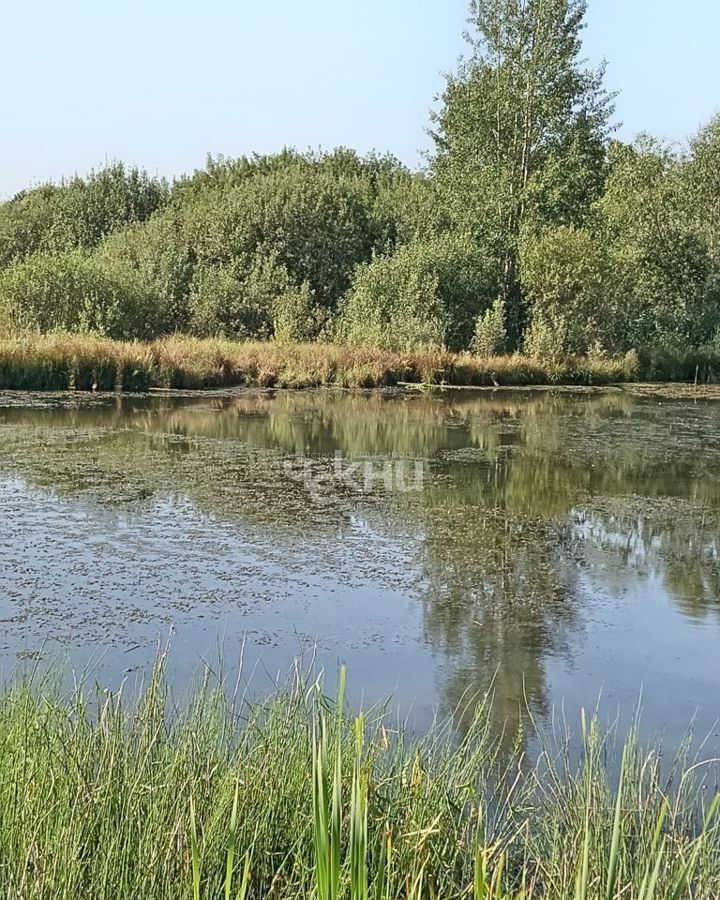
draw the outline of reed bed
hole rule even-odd
[[[0,389],[51,390],[143,391],[152,388],[179,389],[207,389],[242,386],[297,389],[324,386],[351,388],[373,388],[394,386],[402,383],[459,386],[505,386],[570,384],[603,385],[634,380],[637,375],[637,359],[633,356],[620,359],[592,359],[570,358],[555,362],[544,362],[519,355],[485,358],[437,352],[396,353],[381,350],[326,344],[282,344],[271,342],[236,342],[173,336],[147,344],[116,342],[91,336],[52,334],[43,336],[0,338]]]
[[[323,694],[322,685],[299,678],[260,701],[249,702],[207,679],[182,703],[172,701],[160,668],[140,695],[78,688],[67,694],[44,683],[25,681],[6,688],[0,699],[0,895],[28,899],[204,898],[354,900],[416,898],[639,900],[717,897],[720,883],[720,838],[715,795],[707,767],[680,754],[674,763],[662,762],[658,749],[642,750],[631,733],[620,751],[593,721],[582,724],[576,761],[568,737],[549,742],[532,765],[518,752],[507,757],[489,726],[488,701],[480,702],[465,736],[458,738],[450,723],[437,726],[423,738],[409,739],[379,708],[353,718],[343,702],[343,676],[335,703]]]

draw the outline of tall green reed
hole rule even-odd
[[[563,742],[544,741],[538,757],[531,763],[520,748],[508,757],[490,728],[489,698],[483,698],[462,735],[448,721],[412,739],[379,708],[352,716],[344,700],[344,674],[334,700],[302,677],[256,701],[239,698],[209,677],[181,702],[172,697],[160,670],[139,695],[85,687],[66,691],[45,681],[11,683],[0,694],[0,896],[33,900],[128,897],[245,900],[273,897],[289,900],[389,900],[429,898],[647,900],[715,897],[720,879],[720,829],[712,760],[694,760],[683,746],[675,763],[663,760],[655,747],[643,750],[635,734],[628,734],[618,769],[613,763],[613,739],[593,719],[581,729],[575,763]]]

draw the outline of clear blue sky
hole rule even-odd
[[[0,39],[0,197],[33,182],[84,171],[113,157],[140,164],[152,172],[170,175],[201,167],[207,152],[229,155],[276,150],[285,145],[331,148],[338,145],[391,151],[412,166],[429,143],[424,131],[433,97],[442,87],[441,72],[453,67],[464,46],[461,36],[466,14],[466,0],[204,0],[125,0],[113,4],[96,0],[6,0]],[[640,129],[680,139],[720,109],[720,0],[591,0],[585,50],[591,60],[609,59],[608,87],[623,90],[617,105],[622,137],[630,138]]]

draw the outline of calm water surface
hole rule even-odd
[[[5,672],[43,660],[58,665],[61,658],[113,682],[147,669],[159,641],[172,637],[172,676],[180,683],[221,649],[228,667],[237,662],[244,641],[244,673],[259,690],[289,669],[298,655],[334,674],[339,661],[347,663],[355,698],[369,701],[392,696],[417,727],[494,684],[496,728],[531,727],[564,709],[569,721],[599,701],[603,716],[631,715],[642,695],[644,730],[676,741],[694,716],[698,733],[715,733],[720,701],[720,403],[635,397],[622,392],[587,394],[539,392],[426,395],[310,393],[134,398],[0,395],[0,662]]]

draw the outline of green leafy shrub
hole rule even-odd
[[[127,225],[144,221],[166,204],[169,198],[169,187],[163,180],[152,178],[137,168],[127,168],[121,163],[114,163],[83,178],[76,176],[58,185],[48,184],[19,194],[11,200],[0,205],[0,267],[8,265],[12,260],[39,251],[57,253],[72,249],[89,249],[97,245],[104,236]]]
[[[254,257],[258,252],[273,256],[286,268],[295,285],[308,284],[318,304],[332,310],[349,286],[355,265],[371,257],[375,242],[370,214],[372,198],[368,186],[357,179],[317,172],[291,169],[244,180],[228,191],[214,191],[187,207],[188,230],[199,261],[203,263],[227,265]]]
[[[152,297],[157,307],[157,313],[162,322],[162,333],[188,329],[190,319],[189,298],[195,267],[195,253],[188,239],[183,219],[174,211],[168,211],[138,225],[113,233],[100,244],[95,255],[100,264],[111,269],[124,268],[138,287]]]
[[[342,312],[339,328],[340,340],[352,344],[364,344],[390,350],[437,349],[443,347],[446,331],[446,311],[438,294],[438,278],[430,272],[419,270],[411,254],[400,250],[394,256],[380,257],[371,264],[360,269]]]
[[[618,322],[619,294],[615,284],[609,260],[601,243],[587,230],[562,225],[525,238],[522,253],[522,283],[531,312],[531,323],[525,339],[525,351],[536,357],[550,359],[563,354],[585,355],[592,345],[600,343],[605,347],[615,347]]]
[[[307,284],[299,287],[293,282],[285,267],[275,258],[258,253],[245,267],[239,259],[231,266],[202,265],[197,268],[189,296],[190,328],[193,333],[203,336],[221,336],[239,339],[268,339],[274,336],[287,341],[311,340],[320,328],[320,320]]]
[[[551,325],[544,317],[536,316],[531,323],[525,335],[524,342],[524,353],[531,358],[553,362],[560,360],[565,354],[564,349],[568,343],[565,331],[565,320],[557,320]]]
[[[398,350],[448,347],[453,350],[468,349],[472,336],[472,327],[476,317],[488,304],[488,296],[494,285],[486,260],[472,243],[462,238],[443,236],[428,242],[414,242],[399,248],[391,256],[380,256],[367,265],[359,267],[352,287],[342,310],[338,331],[340,339],[348,343],[373,345]]]
[[[1,316],[15,332],[45,332],[59,331],[95,332],[101,335],[118,339],[132,338],[149,339],[162,332],[162,311],[158,309],[152,296],[143,291],[127,268],[120,265],[105,265],[77,250],[60,254],[37,254],[15,263],[0,273],[0,304]]]
[[[395,171],[391,174],[377,180],[376,195],[373,208],[377,248],[389,253],[395,247],[418,240],[425,240],[449,232],[451,225],[434,181],[423,173],[412,174],[403,170]]]
[[[621,329],[626,346],[665,348],[680,351],[709,344],[720,322],[720,280],[717,260],[713,252],[714,230],[708,209],[718,202],[713,197],[712,180],[706,166],[701,166],[703,189],[707,195],[702,203],[698,195],[698,160],[681,157],[672,148],[643,136],[633,147],[615,144],[611,148],[609,174],[604,195],[597,208],[602,240],[606,245],[624,295]]]
[[[277,297],[273,305],[273,323],[275,340],[284,343],[297,343],[315,340],[322,333],[326,323],[326,317],[313,301],[312,295],[308,285],[304,284],[300,288],[290,287]]]
[[[477,318],[471,348],[477,355],[487,357],[495,356],[504,352],[507,344],[506,313],[505,302],[499,297],[493,305]]]

